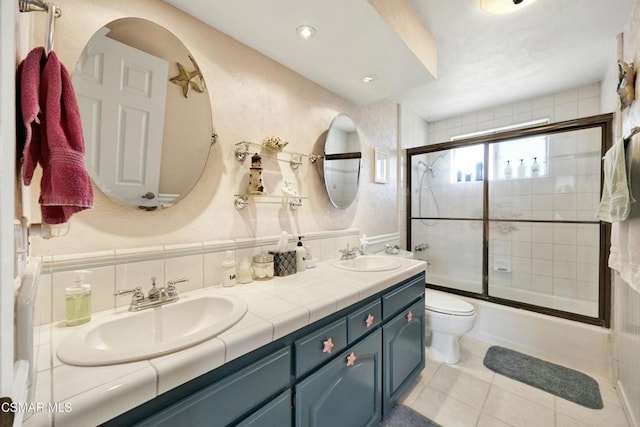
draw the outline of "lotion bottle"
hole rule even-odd
[[[305,270],[306,265],[305,260],[306,250],[301,239],[302,239],[303,236],[299,236],[295,252],[296,252],[296,272],[300,272]]]
[[[512,176],[512,168],[508,159],[504,171],[504,175],[505,179],[510,179]]]
[[[520,163],[517,170],[518,178],[524,178],[526,175],[526,167],[523,162],[523,159],[520,159]]]
[[[534,157],[531,166],[531,176],[534,177],[539,177],[540,173],[540,166],[538,162],[537,161],[537,157]]]

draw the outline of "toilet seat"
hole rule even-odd
[[[426,310],[449,315],[460,316],[471,316],[475,314],[474,307],[469,303],[460,299],[451,297],[437,293],[430,292],[426,292],[425,304]]]

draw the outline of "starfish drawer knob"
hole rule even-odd
[[[331,353],[332,350],[334,346],[334,343],[332,342],[332,338],[328,338],[327,340],[323,342],[323,348],[322,352],[325,353]]]
[[[369,314],[366,319],[365,322],[367,328],[370,328],[373,324],[375,319],[373,315],[371,314]]]
[[[347,357],[347,366],[354,366],[355,362],[357,358],[354,352],[351,352]]]

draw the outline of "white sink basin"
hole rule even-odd
[[[363,256],[360,256],[353,259],[335,261],[332,265],[338,268],[346,270],[366,272],[375,272],[392,270],[400,267],[402,263],[397,259],[385,256],[367,255]]]
[[[180,350],[197,344],[213,337],[237,323],[247,312],[247,304],[242,300],[231,295],[203,294],[181,296],[179,301],[133,313],[127,312],[114,313],[91,322],[74,332],[63,340],[57,350],[57,355],[63,362],[74,365],[91,366],[113,364],[147,359]]]

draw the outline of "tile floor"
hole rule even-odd
[[[527,385],[495,373],[483,366],[483,358],[490,344],[464,336],[461,340],[461,361],[456,365],[441,364],[427,358],[426,366],[414,387],[404,398],[403,403],[445,427],[504,427],[508,426],[561,427],[576,427],[581,426],[606,427],[629,426],[628,422],[613,384],[606,379],[593,377],[599,382],[604,408],[600,410],[589,409]]]

